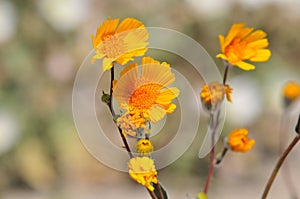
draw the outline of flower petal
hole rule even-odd
[[[260,39],[262,40],[257,40],[247,44],[247,48],[260,49],[267,47],[269,44],[267,39]]]
[[[160,93],[157,98],[156,103],[163,105],[169,105],[172,101],[172,100],[178,96],[180,92],[178,88],[174,87],[173,88],[169,88],[162,91]]]
[[[265,38],[267,35],[264,31],[260,30],[257,30],[252,33],[246,38],[245,39],[244,41],[248,43],[252,43],[251,42]]]
[[[255,69],[255,66],[251,64],[241,61],[241,62],[236,63],[235,65],[244,70],[251,70]]]
[[[261,50],[257,50],[257,54],[253,57],[249,59],[250,61],[261,62],[265,61],[269,59],[271,55],[271,51],[267,49],[259,49]]]
[[[166,112],[166,111],[162,106],[158,105],[154,105],[154,107],[153,105],[149,111],[150,120],[154,123],[155,123],[160,120],[165,116]]]
[[[103,22],[101,26],[98,27],[95,38],[92,35],[92,40],[94,47],[98,46],[105,38],[106,37],[112,34],[114,34],[115,31],[119,22],[119,19],[111,19],[113,20],[108,19],[107,20]]]
[[[225,47],[231,43],[231,42],[237,35],[240,31],[245,25],[243,24],[234,24],[229,31],[228,34],[225,39],[224,45]]]
[[[130,30],[139,28],[144,27],[143,23],[138,20],[137,20],[133,18],[127,18],[123,20],[118,27],[116,31],[116,33],[124,32]]]

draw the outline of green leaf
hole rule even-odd
[[[156,189],[154,189],[154,193],[158,199],[168,199],[168,196],[166,191],[162,186],[161,184],[157,184],[153,183],[153,187]],[[159,186],[160,186],[161,191],[163,195],[163,198],[160,197]]]

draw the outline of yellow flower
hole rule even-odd
[[[148,188],[151,192],[152,190],[153,192],[154,188],[151,183],[153,183],[157,184],[158,182],[158,180],[156,176],[157,174],[157,172],[155,168],[154,161],[151,159],[147,157],[134,157],[136,158],[131,158],[128,165],[129,169],[129,174],[133,180],[134,179],[137,182]]]
[[[211,82],[213,83],[203,85],[202,89],[200,93],[200,97],[203,104],[208,110],[214,109],[219,103],[223,101],[225,94],[227,99],[230,102],[232,102],[232,96],[231,98],[232,88],[228,85],[224,85],[217,82]]]
[[[228,144],[233,151],[238,152],[246,152],[251,149],[252,149],[253,145],[255,144],[255,140],[250,140],[248,137],[248,130],[246,129],[236,129],[229,134],[228,139]]]
[[[148,121],[149,120],[155,123],[163,118],[166,114],[170,114],[175,110],[176,106],[175,104],[172,104],[172,100],[178,96],[180,91],[176,87],[166,88],[175,81],[175,75],[171,71],[170,65],[164,62],[162,64],[150,57],[144,57],[142,60],[141,70],[139,76],[138,68],[136,63],[131,64],[124,69],[119,80],[114,82],[113,95],[120,105],[120,108],[129,112],[133,113],[139,116],[136,118],[143,118]]]
[[[149,36],[147,31],[143,24],[139,21],[133,18],[125,18],[119,25],[119,19],[108,19],[99,26],[97,30],[96,35],[91,35],[92,41],[94,47],[95,55],[92,59],[92,63],[97,59],[103,58],[103,71],[109,70],[112,66],[112,62],[116,62],[122,65],[126,64],[128,61],[133,60],[133,56],[143,56],[147,50],[146,46],[149,44],[146,41]]]
[[[136,145],[137,151],[141,154],[145,155],[151,153],[153,150],[153,146],[150,140],[148,139],[140,139],[137,143]]]
[[[261,30],[257,30],[253,32],[254,28],[248,28],[243,24],[233,24],[226,37],[226,39],[223,35],[219,35],[220,44],[222,53],[219,54],[215,57],[220,58],[228,61],[232,65],[237,66],[244,70],[250,70],[255,69],[254,65],[245,62],[242,60],[247,60],[255,62],[263,62],[268,60],[271,55],[271,51],[269,49],[265,49],[269,44],[266,38],[266,33]]]
[[[289,101],[293,101],[300,97],[300,85],[298,83],[291,81],[290,81],[286,83],[283,89],[283,95],[285,99]]]

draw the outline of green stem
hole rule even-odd
[[[292,150],[296,144],[297,144],[300,139],[300,136],[298,135],[297,135],[290,144],[287,148],[283,153],[282,155],[276,164],[276,165],[268,181],[263,193],[262,198],[262,199],[266,199],[270,189],[273,183],[278,172],[284,161],[288,155]]]

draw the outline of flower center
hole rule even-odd
[[[101,51],[105,54],[107,58],[116,58],[126,53],[127,46],[125,42],[122,37],[114,35],[112,35],[107,38],[107,39],[103,41],[103,43],[101,47]]]
[[[148,110],[154,105],[157,98],[159,94],[159,89],[162,87],[158,84],[154,84],[153,83],[149,84],[146,84],[141,86],[133,92],[132,96],[131,96],[129,101],[129,105],[134,107],[140,110]]]
[[[243,41],[239,38],[235,38],[231,43],[225,50],[225,55],[230,58],[228,59],[232,61],[230,62],[234,62],[234,63],[242,61],[244,56],[244,53],[247,43]]]

